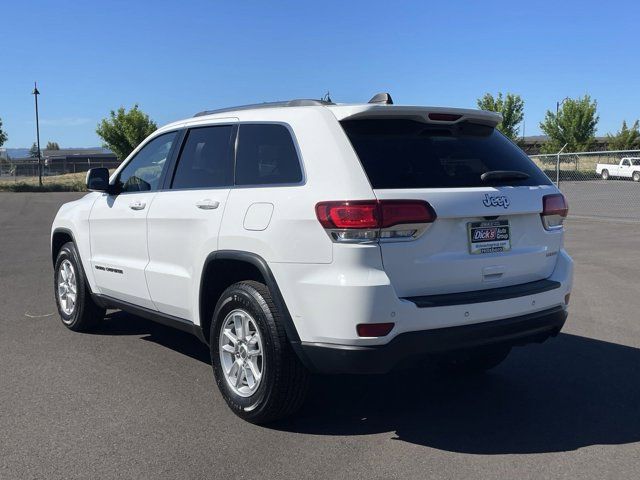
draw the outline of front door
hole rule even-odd
[[[91,250],[91,263],[99,293],[146,308],[154,309],[146,283],[144,271],[149,259],[147,241],[147,214],[155,197],[164,173],[178,132],[170,132],[156,137],[146,143],[130,160],[120,172],[115,182],[115,194],[104,194],[95,202],[89,218]]]
[[[233,180],[233,145],[235,121],[227,119],[223,124],[192,128],[187,132],[169,189],[158,192],[148,213],[149,264],[146,269],[146,278],[152,300],[159,311],[185,320],[196,321],[198,308],[198,297],[202,267],[207,256],[218,249],[218,237],[223,214]]]

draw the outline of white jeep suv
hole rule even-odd
[[[346,105],[314,100],[298,100],[204,112],[158,129],[137,148],[110,177],[106,169],[91,169],[87,176],[88,196],[62,206],[53,222],[51,242],[56,301],[63,323],[72,330],[88,330],[103,318],[106,308],[119,309],[193,333],[210,346],[215,380],[230,408],[244,419],[261,424],[291,414],[302,404],[310,373],[382,373],[427,359],[454,371],[484,371],[502,362],[513,346],[542,341],[558,333],[565,321],[572,282],[572,260],[563,248],[563,222],[568,210],[563,195],[520,149],[494,128],[502,117],[486,111],[393,105],[384,93],[366,104]]]

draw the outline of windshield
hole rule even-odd
[[[550,180],[517,146],[492,127],[464,122],[459,124],[441,126],[405,119],[368,119],[364,120],[344,120],[341,124],[360,160],[373,188],[379,189],[410,188],[454,188],[504,185],[519,186],[550,185]],[[482,174],[490,171],[517,171],[527,174],[528,178],[503,178],[487,183],[480,178]]]

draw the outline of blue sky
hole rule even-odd
[[[472,107],[484,92],[510,91],[524,96],[526,135],[537,134],[546,109],[554,109],[556,100],[589,94],[598,101],[600,117],[599,135],[618,129],[622,121],[640,119],[640,1],[450,1],[446,2],[358,1],[194,1],[32,1],[24,0],[3,3],[0,51],[0,115],[10,138],[5,147],[29,147],[35,138],[32,87],[37,79],[40,95],[41,142],[54,141],[65,147],[95,146],[101,144],[94,127],[112,109],[137,104],[160,124],[189,116],[202,109],[281,99],[318,97],[328,90],[335,102],[367,101],[375,92],[389,91],[397,103]]]

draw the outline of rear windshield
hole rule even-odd
[[[505,185],[520,186],[548,185],[551,181],[520,149],[494,128],[465,122],[449,126],[434,125],[405,119],[342,120],[342,126],[358,156],[374,189],[453,188]],[[495,179],[486,184],[480,176],[487,171],[522,171],[530,176],[525,179]]]

